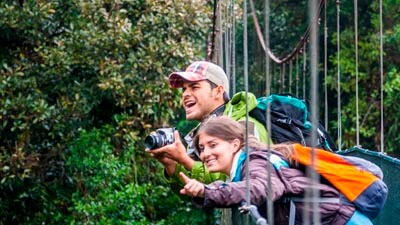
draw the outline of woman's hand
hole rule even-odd
[[[194,179],[191,179],[184,174],[185,173],[180,172],[179,175],[180,179],[185,183],[184,187],[180,190],[180,194],[186,195],[194,197],[204,197],[204,184]]]

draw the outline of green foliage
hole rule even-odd
[[[385,78],[385,83],[384,87],[385,93],[385,98],[384,105],[391,107],[386,107],[384,112],[385,117],[385,121],[391,121],[385,123],[387,131],[385,139],[386,148],[398,155],[400,155],[397,144],[400,140],[400,135],[399,137],[400,129],[400,123],[399,116],[400,106],[397,104],[400,100],[399,92],[400,90],[400,74],[397,69],[393,68],[390,72],[389,70]]]
[[[67,175],[75,190],[72,196],[70,209],[72,213],[69,224],[177,224],[177,217],[181,221],[187,221],[188,224],[203,224],[200,219],[205,217],[200,210],[195,210],[188,199],[184,200],[171,191],[168,184],[161,177],[161,168],[158,167],[157,172],[153,173],[139,171],[139,176],[146,176],[147,182],[131,182],[140,178],[134,176],[132,166],[137,166],[131,163],[131,160],[137,159],[140,154],[134,147],[128,148],[116,155],[113,151],[113,147],[111,138],[113,131],[111,127],[105,127],[100,130],[93,130],[90,132],[82,131],[80,138],[75,140],[69,148],[66,161]],[[193,213],[198,214],[198,218],[192,217]],[[149,183],[153,176],[154,182]]]
[[[341,45],[340,58],[342,98],[342,122],[344,147],[350,147],[355,145],[356,135],[356,102],[355,87],[357,83],[359,88],[359,103],[360,144],[365,148],[376,150],[380,150],[381,132],[381,99],[383,97],[384,111],[383,117],[384,121],[384,142],[385,152],[400,154],[395,146],[396,140],[399,140],[397,121],[399,111],[396,102],[399,100],[396,94],[398,91],[398,75],[399,55],[397,50],[399,43],[399,35],[398,22],[400,18],[397,14],[396,9],[392,6],[400,3],[397,0],[385,2],[383,6],[383,38],[383,80],[383,92],[384,96],[380,95],[381,87],[380,65],[379,6],[377,1],[370,4],[359,4],[359,11],[363,12],[363,16],[358,19],[359,26],[358,49],[359,53],[358,78],[358,83],[356,81],[355,47],[354,44],[354,29],[353,24],[345,23],[340,34],[340,41]],[[332,79],[328,82],[335,91],[337,83],[334,79],[336,71],[331,71]],[[337,66],[337,53],[331,57],[333,65]],[[336,34],[333,35],[332,43],[336,43]],[[348,15],[352,16],[352,11],[348,10]]]
[[[157,188],[163,185],[158,163],[147,157],[143,150],[143,137],[151,130],[168,123],[172,119],[178,120],[175,110],[180,107],[180,97],[177,91],[170,88],[166,79],[170,72],[184,68],[191,60],[204,56],[205,39],[211,26],[209,17],[211,10],[203,1],[169,1],[163,0],[151,1],[131,0],[117,1],[101,0],[97,1],[63,0],[19,1],[7,0],[0,2],[0,185],[1,195],[0,224],[55,224],[96,222],[105,224],[137,221],[170,221],[167,217],[155,213],[151,216],[143,215],[149,208],[147,200],[152,192],[161,205],[166,199],[162,193],[170,193],[168,188]],[[187,204],[174,197],[167,210],[173,214],[175,206]],[[122,205],[126,210],[120,212]]]
[[[183,224],[212,224],[213,217],[194,208],[189,201],[175,194],[164,181],[160,164],[147,156],[143,150],[143,139],[148,132],[162,126],[177,126],[184,134],[195,125],[181,120],[179,91],[170,89],[166,79],[170,72],[184,68],[194,59],[204,58],[205,41],[211,26],[211,9],[205,1],[133,0],[114,1],[108,0],[85,1],[77,0],[53,0],[27,1],[5,0],[0,3],[0,224]],[[360,2],[359,41],[360,132],[362,146],[378,150],[380,139],[380,106],[379,19],[377,2]],[[384,1],[384,62],[385,150],[398,154],[399,125],[399,58],[400,17],[393,5],[399,5],[399,0]],[[355,138],[355,80],[353,10],[350,2],[342,2],[341,46],[342,122],[345,146],[353,146]],[[271,45],[278,55],[291,47],[306,30],[306,1],[285,1],[272,4]],[[260,46],[254,31],[249,33],[251,83],[263,84],[264,62]],[[337,65],[335,32],[336,16],[335,7],[328,7],[330,69]],[[237,77],[241,77],[243,26],[238,21],[237,34]],[[336,72],[332,68],[327,81],[330,91],[336,93]],[[330,118],[336,118],[336,96],[330,94]],[[283,69],[276,67],[273,81],[275,86],[280,86],[279,80]],[[338,122],[330,122],[331,133],[334,137]],[[241,90],[244,83],[243,79],[237,78],[237,90]],[[260,23],[263,14],[259,9]],[[264,89],[255,91],[262,95]]]

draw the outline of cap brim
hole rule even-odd
[[[186,81],[192,82],[205,80],[207,79],[203,76],[199,74],[191,72],[174,72],[169,75],[169,82],[172,88],[178,88],[183,87],[183,83]]]

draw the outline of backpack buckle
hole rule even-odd
[[[276,120],[277,122],[290,125],[292,122],[293,121],[289,118],[284,118],[286,119],[278,119]]]

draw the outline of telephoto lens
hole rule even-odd
[[[168,144],[174,143],[174,134],[175,128],[160,128],[153,132],[145,138],[145,145],[146,149],[150,149],[150,150],[159,148],[164,146]]]

